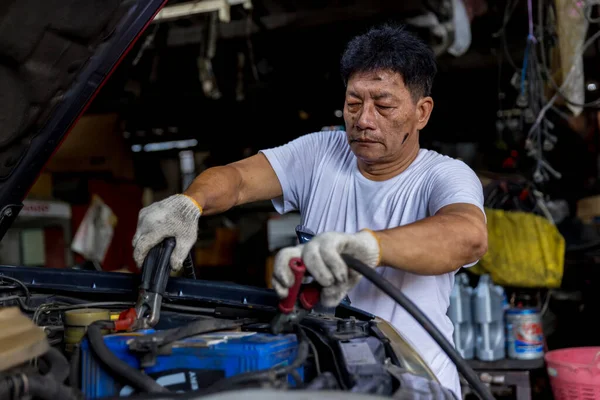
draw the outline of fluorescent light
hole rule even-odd
[[[232,6],[243,5],[245,9],[252,9],[252,4],[251,0],[203,0],[201,1],[193,1],[171,5],[163,7],[159,13],[155,17],[153,22],[171,20],[189,17],[196,14],[207,13],[217,11],[219,12],[219,19],[224,22],[230,22],[229,8]]]
[[[199,142],[195,139],[187,139],[189,140],[169,141],[163,142],[149,143],[144,145],[136,144],[131,146],[131,150],[134,152],[139,152],[143,150],[145,152],[150,152],[163,151],[175,149],[184,149],[196,146]]]

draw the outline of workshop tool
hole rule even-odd
[[[275,335],[285,331],[291,331],[294,325],[298,324],[306,315],[310,313],[319,300],[320,294],[320,285],[314,281],[303,285],[306,273],[306,267],[301,258],[292,258],[288,264],[294,275],[294,285],[288,290],[288,296],[280,301],[278,306],[279,312],[274,318],[271,323],[271,330]]]
[[[131,330],[144,329],[152,328],[158,323],[159,319],[162,301],[171,270],[170,262],[170,258],[176,244],[175,238],[170,237],[151,249],[146,257],[142,266],[142,275],[137,302],[134,308],[135,312],[135,319],[130,327]],[[131,309],[121,314],[120,319],[122,320],[132,316]]]
[[[120,313],[117,321],[115,321],[115,330],[120,331],[147,329],[154,327],[159,321],[161,306],[171,270],[170,259],[172,253],[176,245],[176,240],[172,237],[168,237],[162,242],[151,249],[146,257],[142,266],[142,275],[136,306]],[[188,254],[183,264],[184,277],[188,278],[195,279],[194,267],[191,254]]]

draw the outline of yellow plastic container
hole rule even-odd
[[[110,310],[102,309],[83,308],[81,309],[71,310],[64,312],[65,324],[64,339],[65,347],[65,351],[69,353],[73,351],[75,345],[79,344],[86,332],[89,325],[95,321],[104,320],[111,320],[111,315]]]

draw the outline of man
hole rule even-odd
[[[402,308],[366,280],[362,280],[344,264],[339,254],[347,253],[374,268],[419,306],[446,336],[451,341],[453,327],[446,315],[456,270],[475,263],[487,251],[487,237],[481,184],[472,170],[464,163],[419,147],[419,132],[426,126],[434,105],[430,92],[436,69],[434,54],[421,41],[401,28],[382,26],[353,39],[348,45],[341,62],[342,75],[347,86],[344,110],[346,132],[319,132],[303,136],[283,146],[262,151],[246,159],[224,166],[208,169],[198,176],[184,194],[176,195],[143,209],[140,213],[138,230],[133,241],[135,259],[140,266],[149,249],[167,236],[176,236],[177,246],[172,258],[172,267],[178,268],[196,240],[197,221],[200,215],[211,215],[248,202],[271,199],[278,213],[300,210],[302,224],[318,234],[308,244],[284,249],[276,255],[273,284],[279,296],[285,297],[294,279],[288,265],[289,257],[302,256],[308,270],[323,287],[321,299],[324,306],[337,305],[347,293],[353,305],[391,322],[416,348],[443,384],[460,395],[458,376],[454,365],[429,336]]]

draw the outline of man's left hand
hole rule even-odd
[[[361,275],[348,268],[341,255],[346,254],[373,268],[379,264],[381,252],[378,240],[374,233],[368,230],[363,230],[357,233],[352,234],[329,232],[318,235],[313,238],[306,244],[282,249],[276,256],[274,261],[273,286],[280,297],[285,298],[288,294],[288,289],[294,285],[294,276],[289,267],[289,262],[292,258],[301,257],[309,273],[323,288],[321,292],[321,304],[326,307],[337,306],[351,289],[359,282]]]

